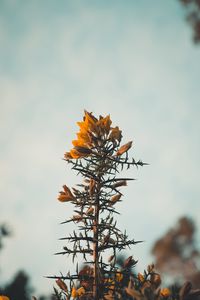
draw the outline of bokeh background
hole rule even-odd
[[[127,230],[129,236],[144,242],[133,247],[131,251],[135,259],[139,259],[138,269],[142,270],[153,261],[150,251],[153,244],[181,215],[191,216],[199,229],[200,161],[199,157],[200,141],[200,106],[199,102],[200,48],[192,42],[192,30],[185,20],[185,11],[178,0],[128,0],[124,1],[114,0],[55,1],[51,0],[36,1],[10,0],[0,0],[0,128],[1,132],[0,159],[0,190],[1,196],[0,221],[9,224],[13,236],[6,241],[0,257],[0,274],[2,283],[8,281],[18,269],[25,269],[31,276],[33,285],[39,293],[48,293],[52,291],[53,282],[44,278],[45,275],[53,275],[67,272],[72,266],[70,258],[53,256],[55,252],[61,250],[63,243],[57,239],[70,232],[71,227],[58,224],[72,214],[72,207],[68,204],[61,204],[56,200],[57,194],[63,184],[70,186],[80,181],[62,159],[64,152],[69,149],[78,129],[76,122],[82,119],[84,108],[98,115],[110,114],[114,125],[122,128],[124,141],[133,140],[132,156],[151,164],[138,170],[133,168],[128,174],[137,179],[124,190],[125,197],[118,207],[122,214],[118,219],[118,225]]]

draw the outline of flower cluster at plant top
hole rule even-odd
[[[85,114],[82,122],[76,122],[80,128],[80,130],[77,134],[77,139],[72,141],[73,147],[70,151],[65,153],[65,159],[77,159],[95,154],[93,150],[104,146],[110,142],[115,146],[120,143],[122,136],[121,131],[118,126],[114,127],[111,127],[112,122],[109,115],[105,117],[99,116],[99,120],[89,112],[85,111]],[[133,142],[129,142],[121,147],[116,153],[116,156],[119,156],[126,152],[131,146]]]

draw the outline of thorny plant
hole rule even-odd
[[[65,153],[64,158],[67,163],[71,165],[71,169],[82,175],[83,181],[78,187],[71,189],[63,184],[63,190],[59,193],[58,200],[62,202],[71,202],[75,208],[74,210],[75,214],[68,220],[61,223],[64,224],[73,222],[78,224],[78,232],[74,231],[69,236],[61,238],[73,246],[64,246],[62,251],[56,254],[71,255],[73,262],[78,255],[82,255],[85,266],[80,271],[77,264],[76,273],[58,276],[48,276],[55,279],[59,289],[54,288],[56,299],[63,299],[67,300],[72,299],[94,300],[103,299],[109,300],[116,299],[134,299],[139,300],[164,299],[177,299],[181,297],[175,296],[168,288],[160,289],[159,287],[161,283],[160,275],[155,272],[153,264],[148,267],[144,274],[133,275],[131,269],[137,262],[131,256],[126,259],[122,268],[120,270],[116,263],[117,254],[122,250],[139,242],[134,240],[129,240],[126,232],[122,232],[118,227],[114,216],[119,213],[116,209],[117,202],[121,201],[123,195],[120,188],[126,186],[128,181],[134,180],[131,178],[125,178],[120,176],[120,172],[131,167],[136,167],[146,165],[141,160],[129,159],[128,151],[133,146],[131,141],[121,146],[122,133],[119,127],[111,127],[112,122],[109,116],[96,118],[93,114],[85,111],[83,121],[77,123],[80,128],[76,140],[72,141],[73,147],[70,152]],[[109,253],[109,258],[105,260],[105,256]],[[185,300],[188,298],[181,298]]]

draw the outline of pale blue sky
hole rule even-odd
[[[56,240],[71,230],[70,226],[61,227],[58,223],[71,215],[72,207],[58,203],[55,198],[63,183],[70,185],[82,179],[76,178],[61,159],[65,151],[69,149],[77,131],[76,121],[81,120],[84,108],[97,114],[110,114],[114,124],[119,125],[123,132],[124,142],[133,139],[134,145],[132,152],[134,157],[149,162],[150,166],[129,172],[137,181],[130,183],[124,194],[124,201],[119,205],[122,215],[118,221],[122,228],[126,228],[130,237],[146,241],[132,249],[132,253],[139,261],[138,268],[142,269],[153,259],[148,255],[153,242],[181,215],[186,214],[194,218],[200,228],[199,215],[199,197],[200,193],[199,180],[200,165],[199,156],[200,141],[199,102],[200,48],[192,44],[192,32],[185,20],[184,10],[177,0],[105,1],[34,1],[0,0],[0,95],[1,107],[0,114],[1,132],[0,163],[1,181],[0,185],[1,199],[1,220],[9,223],[14,232],[14,237],[6,242],[6,247],[0,256],[1,275],[6,281],[18,268],[25,268],[33,277],[33,283],[38,291],[51,292],[51,283],[41,276],[48,274],[57,274],[70,268],[70,258],[51,256],[55,252],[60,250],[63,244]]]

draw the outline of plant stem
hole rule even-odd
[[[99,204],[99,200],[100,184],[98,183],[97,185],[95,207],[95,219],[93,223],[94,224],[93,229],[93,235],[94,239],[93,246],[93,250],[94,268],[94,276],[93,291],[93,295],[94,299],[99,299],[99,264],[98,266],[99,258],[98,240],[99,238],[99,208],[100,208]]]

